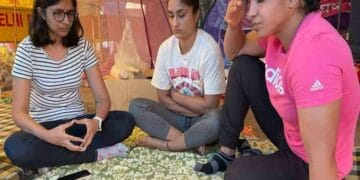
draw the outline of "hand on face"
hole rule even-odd
[[[62,124],[54,128],[49,130],[48,137],[47,135],[46,141],[52,144],[67,148],[68,150],[73,151],[83,151],[87,148],[85,148],[81,146],[75,145],[71,142],[79,142],[83,143],[87,142],[85,140],[78,137],[72,136],[68,134],[67,134],[65,130],[70,127],[76,122],[74,121],[69,122],[64,124]]]
[[[242,20],[245,14],[246,8],[246,0],[230,0],[228,4],[228,5],[225,17],[224,18],[228,25],[234,27],[238,26]]]
[[[99,127],[98,121],[93,119],[84,118],[84,119],[79,120],[75,120],[75,123],[78,124],[82,124],[86,126],[86,134],[84,138],[84,142],[79,146],[82,147],[83,147],[85,151],[87,148],[91,143]]]

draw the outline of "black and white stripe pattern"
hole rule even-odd
[[[42,48],[36,47],[33,45],[31,39],[27,36],[19,45],[16,54],[12,75],[20,78],[29,79],[32,81],[30,97],[30,116],[39,122],[43,122],[74,118],[85,113],[85,109],[80,97],[79,88],[81,84],[82,74],[85,70],[95,65],[97,62],[95,54],[90,44],[83,38],[80,39],[77,46],[69,48],[67,56],[61,61],[55,61],[48,57]]]

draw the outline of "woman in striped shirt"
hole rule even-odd
[[[134,124],[134,119],[128,112],[114,111],[109,112],[110,106],[110,99],[101,76],[94,51],[89,43],[82,37],[83,31],[76,9],[76,0],[35,0],[30,30],[30,36],[26,38],[19,44],[12,73],[13,77],[13,118],[15,122],[22,130],[9,137],[5,143],[5,152],[12,162],[24,169],[32,171],[42,168],[95,161],[117,156],[124,156],[127,152],[127,147],[120,143],[131,134]],[[79,89],[84,71],[96,100],[96,114],[86,114],[83,102],[80,97]]]

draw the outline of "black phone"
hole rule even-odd
[[[90,172],[87,170],[81,170],[81,171],[66,175],[62,177],[58,178],[58,180],[72,180],[84,177],[90,175]]]

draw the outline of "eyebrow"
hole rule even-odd
[[[64,10],[64,9],[57,8],[52,11],[63,11],[64,12],[75,11],[75,9]]]
[[[175,13],[180,13],[181,12],[186,11],[186,9],[179,9],[178,11],[177,9]],[[174,13],[174,12],[168,10],[168,13]]]

